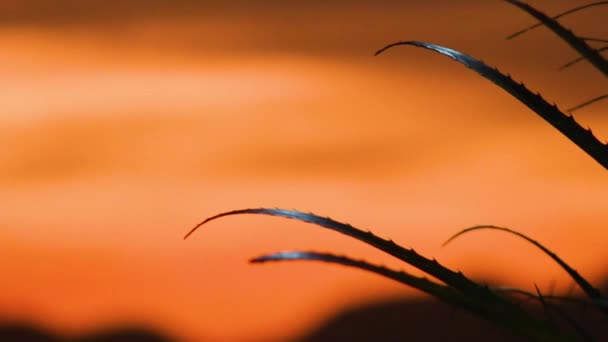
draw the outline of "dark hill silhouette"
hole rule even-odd
[[[51,334],[40,329],[20,324],[9,325],[4,325],[0,326],[0,341],[7,342],[57,342],[61,340],[57,337]]]
[[[460,310],[432,300],[426,300],[414,301],[406,299],[396,299],[355,307],[341,313],[329,320],[317,330],[298,340],[299,342],[360,341],[518,341],[514,336],[509,336],[500,328]]]
[[[136,328],[119,328],[74,338],[70,338],[54,335],[39,328],[20,324],[12,324],[8,325],[0,325],[0,341],[3,342],[172,342],[173,340],[156,333]]]
[[[300,342],[375,341],[523,341],[521,337],[510,334],[506,331],[486,321],[457,308],[452,307],[433,299],[419,299],[395,298],[349,308],[331,318],[319,327],[299,337],[294,337],[292,341]],[[73,338],[68,338],[54,335],[41,329],[25,325],[0,325],[0,342],[178,342],[170,338],[154,332],[135,327],[116,328],[111,330],[93,333]],[[579,303],[568,303],[562,306],[570,316],[578,320],[585,329],[594,337],[595,341],[608,341],[608,317],[589,306],[585,306]],[[542,316],[544,311],[530,300],[524,301],[520,296],[523,305],[530,306],[531,310]],[[572,331],[571,327],[558,319],[565,330]],[[603,288],[603,293],[608,293],[608,282]]]
[[[501,328],[487,321],[472,315],[458,308],[454,308],[431,298],[415,300],[405,298],[380,301],[366,305],[355,306],[340,313],[327,321],[316,330],[308,333],[296,340],[300,342],[361,341],[510,341],[523,341],[522,337],[513,335]],[[577,320],[584,329],[593,337],[594,341],[608,341],[608,317],[587,305],[579,303],[566,303],[561,306],[568,315]],[[543,309],[532,300],[524,301],[524,297],[515,297],[522,300],[522,304],[528,307],[540,317],[545,317]],[[573,328],[562,320],[558,319],[559,325],[566,331],[573,333]],[[608,293],[608,282],[603,288],[603,293]]]
[[[150,331],[132,328],[127,328],[123,329],[118,329],[109,331],[105,331],[78,338],[74,342],[169,342],[174,340]]]

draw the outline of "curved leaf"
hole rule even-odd
[[[595,6],[608,5],[608,1],[599,1],[579,6],[556,15],[551,17],[551,18],[555,20],[572,13]],[[512,39],[522,34],[539,27],[543,26],[544,24],[543,22],[539,22],[535,24],[530,26],[529,26],[506,37],[506,39]]]
[[[566,271],[589,297],[597,303],[603,298],[599,290],[595,288],[575,270],[560,258],[553,252],[535,240],[521,233],[508,228],[490,225],[479,225],[462,230],[451,237],[442,245],[444,246],[460,236],[469,232],[484,229],[490,229],[503,231],[517,236],[527,241],[540,249],[550,257]],[[602,309],[608,313],[608,307],[602,307]]]
[[[504,311],[492,303],[480,298],[466,296],[450,287],[435,283],[425,278],[413,276],[407,273],[343,256],[338,256],[327,253],[296,251],[286,251],[272,254],[265,255],[249,260],[253,263],[260,263],[276,261],[313,260],[339,264],[364,270],[381,275],[423,291],[436,297],[445,302],[472,312],[480,317],[491,321],[538,341],[565,341],[569,340],[550,325],[531,316],[523,311],[517,313]]]
[[[486,310],[480,308],[478,303],[471,299],[467,299],[463,294],[448,286],[436,283],[426,278],[414,276],[406,272],[393,270],[382,266],[372,264],[361,260],[357,260],[343,256],[339,256],[332,254],[307,251],[285,251],[261,256],[249,260],[252,263],[261,263],[273,261],[312,260],[328,262],[356,268],[364,270],[381,275],[417,289],[434,296],[444,301],[458,306],[465,307],[478,313],[487,314]]]
[[[571,31],[567,29],[554,19],[548,16],[544,13],[525,3],[517,0],[503,0],[523,10],[541,22],[568,44],[582,56],[586,58],[590,63],[606,76],[608,76],[608,61],[600,54],[591,47],[582,39],[578,37]]]
[[[552,125],[593,158],[605,168],[608,169],[608,145],[602,143],[592,134],[590,130],[586,130],[577,123],[572,116],[562,113],[555,105],[551,105],[538,94],[534,94],[521,83],[516,82],[508,76],[503,74],[496,69],[490,67],[484,63],[468,55],[446,47],[430,43],[415,41],[403,41],[390,44],[379,50],[376,54],[377,55],[395,46],[402,45],[408,45],[425,48],[447,56],[473,70],[494,83],[509,93],[527,106]]]
[[[186,238],[203,225],[211,221],[225,216],[245,214],[257,214],[275,216],[291,219],[313,224],[336,231],[366,243],[383,251],[421,270],[466,294],[482,295],[488,298],[496,299],[500,298],[487,289],[472,281],[459,272],[455,272],[441,265],[435,260],[428,259],[417,253],[412,249],[406,249],[396,244],[392,241],[383,239],[371,233],[356,228],[348,224],[339,222],[326,217],[323,217],[310,213],[294,210],[274,208],[249,208],[221,213],[206,219],[194,227],[184,238]]]

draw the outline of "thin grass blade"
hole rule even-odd
[[[542,304],[545,315],[549,321],[555,321],[551,312],[554,312],[561,316],[567,323],[571,325],[583,340],[590,342],[594,340],[589,333],[574,319],[563,310],[557,306],[547,302],[545,297],[540,290],[537,284],[533,284],[537,293],[534,297]]]
[[[568,109],[567,111],[570,112],[570,113],[594,103],[608,98],[608,94],[604,94],[589,100],[578,105]]]
[[[577,298],[564,296],[550,295],[542,295],[545,307],[550,309],[554,312],[558,314],[578,333],[582,340],[590,342],[594,340],[590,333],[580,325],[581,324],[558,306],[546,300],[553,300],[565,302],[570,302],[587,305],[587,301]],[[504,287],[493,287],[493,291],[513,293],[522,295],[529,299],[541,300],[539,291],[535,284],[537,290],[537,294],[531,293],[531,292],[516,288]]]
[[[544,300],[552,300],[557,301],[577,303],[583,305],[587,305],[589,302],[583,299],[569,296],[551,295],[544,295]],[[528,291],[517,288],[507,287],[492,287],[492,290],[499,292],[519,294],[531,298],[537,298],[537,295]]]
[[[604,5],[608,5],[608,1],[599,1],[592,3],[588,4],[579,6],[556,15],[551,17],[551,18],[555,20],[567,15],[573,13],[592,7]],[[530,26],[529,26],[506,37],[506,39],[512,39],[518,36],[536,28],[543,26],[543,22],[539,22],[535,24]]]
[[[586,59],[583,57],[579,57],[577,58],[572,60],[561,66],[558,70],[563,70],[567,68],[584,60]],[[604,47],[597,48],[596,51],[601,52],[602,52],[608,49],[608,46],[604,46]]]
[[[534,286],[537,293],[537,298],[538,300],[541,304],[542,305],[545,316],[549,321],[553,321],[553,319],[549,309],[548,304],[545,300],[544,297],[536,283],[535,282]]]
[[[378,55],[387,50],[393,47],[401,45],[409,45],[428,49],[449,57],[458,62],[475,71],[485,78],[489,80],[497,85],[527,106],[552,125],[593,158],[601,165],[608,170],[608,145],[602,143],[594,136],[590,130],[586,130],[576,122],[572,116],[562,113],[555,105],[551,105],[538,94],[534,94],[521,83],[517,83],[509,76],[503,74],[499,71],[468,55],[450,48],[430,43],[415,41],[402,41],[387,45],[375,53]]]
[[[489,229],[503,231],[521,238],[534,245],[540,249],[551,258],[567,272],[570,276],[580,287],[604,312],[608,313],[608,308],[600,304],[603,298],[599,290],[594,287],[583,277],[575,270],[553,252],[537,241],[519,232],[508,228],[490,225],[479,225],[462,230],[451,237],[442,245],[444,246],[459,237],[469,232],[486,229]]]
[[[608,60],[604,59],[604,57],[591,47],[582,39],[578,37],[571,31],[563,26],[558,22],[544,13],[525,3],[517,0],[503,0],[526,12],[541,22],[568,44],[582,56],[586,58],[595,67],[606,76],[608,76]]]
[[[589,37],[578,37],[581,39],[586,41],[595,42],[604,43],[608,43],[608,39],[599,38]]]

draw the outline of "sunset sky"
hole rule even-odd
[[[565,109],[607,92],[607,79],[585,62],[559,72],[559,66],[577,57],[577,53],[543,27],[510,41],[503,38],[536,21],[503,1],[472,0],[384,1],[293,0],[225,1],[164,0],[1,0],[0,5],[0,253],[0,321],[32,322],[61,333],[81,333],[126,322],[151,327],[187,341],[230,341],[284,339],[307,330],[350,305],[400,295],[422,295],[389,280],[352,269],[316,263],[249,265],[246,260],[265,253],[295,249],[331,251],[421,274],[366,245],[329,231],[280,218],[248,216],[232,217],[211,223],[184,242],[183,235],[200,220],[223,211],[252,207],[283,207],[315,212],[374,232],[479,279],[525,288],[568,290],[573,282],[550,259],[526,243],[499,232],[480,232],[464,237],[445,248],[439,247],[453,232],[478,224],[494,224],[522,231],[546,244],[597,285],[608,278],[605,268],[608,257],[608,175],[602,167],[535,114],[493,84],[447,58],[415,47],[399,47],[375,58],[372,53],[390,42],[413,39],[437,43],[471,54],[509,74]],[[608,38],[608,5],[568,16],[561,21],[584,36]],[[604,141],[608,140],[607,100],[574,113],[577,120]],[[537,0],[529,3],[553,15],[586,1]]]

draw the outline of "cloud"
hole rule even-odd
[[[404,39],[417,39],[452,45],[473,53],[488,41],[499,44],[505,35],[530,23],[530,18],[502,2],[472,0],[455,2],[446,0],[416,1],[315,0],[311,1],[247,0],[224,1],[216,0],[133,0],[115,1],[93,0],[8,0],[0,2],[0,29],[11,30],[17,28],[36,29],[45,34],[52,32],[90,40],[111,41],[115,45],[128,47],[144,45],[171,51],[177,50],[188,53],[271,53],[349,57],[358,56],[369,58],[375,50],[392,41]],[[504,48],[502,52],[517,60],[527,41],[538,47],[540,38],[546,44],[547,38],[534,34],[517,42],[519,50]],[[484,48],[486,55],[481,57],[489,60],[493,53]],[[546,56],[556,51],[544,51],[542,63],[546,63]],[[553,8],[542,8],[552,13],[559,9]]]
[[[404,150],[404,147],[388,140],[382,141],[346,141],[327,144],[320,143],[303,146],[265,146],[236,155],[233,169],[247,169],[250,176],[262,175],[268,177],[287,175],[296,175],[306,177],[337,178],[372,178],[401,175],[405,169],[409,171],[418,171],[421,159],[427,159],[413,146]]]
[[[356,9],[380,8],[396,4],[392,1],[374,2],[360,0],[342,1],[338,0],[328,1],[297,1],[263,0],[254,2],[245,0],[227,1],[168,0],[132,0],[116,1],[94,0],[81,1],[77,0],[14,0],[5,2],[0,7],[0,21],[5,23],[44,24],[88,23],[130,20],[151,16],[162,17],[181,15],[197,15],[213,13],[215,14],[232,15],[239,13],[247,13],[253,15],[265,14],[272,15],[278,12],[327,11],[333,12]],[[408,2],[407,7],[423,2],[418,1]],[[398,4],[402,7],[407,4]]]

